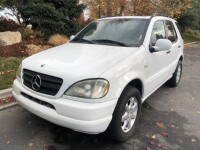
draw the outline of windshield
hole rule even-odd
[[[91,23],[78,34],[71,42],[78,42],[83,43],[98,44],[112,45],[127,46],[139,46],[144,36],[145,31],[147,24],[148,19],[140,19],[132,18],[130,19],[104,19],[96,21]]]

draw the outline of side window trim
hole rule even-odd
[[[163,25],[164,25],[165,35],[165,39],[167,39],[167,33],[166,29],[165,20],[161,19],[157,20],[156,20],[153,25],[153,27],[151,33],[149,44],[149,49],[150,49],[152,45],[152,41],[151,40],[154,27],[155,23],[158,21],[162,21]]]
[[[174,44],[178,42],[178,37],[177,32],[175,26],[173,22],[169,20],[164,20],[165,27],[166,33],[166,39],[169,39],[169,35],[166,22],[167,22],[167,21],[171,23],[175,32],[176,38],[176,40],[171,43]]]

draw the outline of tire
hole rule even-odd
[[[121,95],[116,106],[115,110],[113,114],[113,118],[107,130],[109,135],[108,136],[118,142],[122,142],[125,141],[131,137],[135,129],[137,123],[138,123],[141,111],[141,96],[139,92],[136,88],[129,86],[125,88],[125,89]],[[126,121],[123,122],[124,119],[127,118]],[[128,115],[128,110],[130,111]],[[122,121],[122,117],[123,115],[123,119]],[[134,103],[133,104],[133,105],[130,104]]]
[[[166,84],[171,87],[177,87],[179,84],[181,79],[182,73],[182,62],[183,61],[179,60],[177,67],[171,79],[168,80]]]

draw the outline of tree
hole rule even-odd
[[[160,9],[160,12],[165,13],[169,16],[174,17],[176,19],[180,17],[180,15],[189,9],[191,5],[191,0],[169,0],[171,1],[167,0],[160,0],[159,4],[158,2],[158,7],[156,8]]]
[[[92,19],[94,19],[106,16],[112,16],[131,15],[151,15],[154,13],[164,13],[172,17],[178,18],[183,11],[187,10],[190,6],[190,0],[141,0],[83,0],[84,3],[88,5],[88,9],[90,10],[90,15]]]
[[[83,12],[84,6],[83,4],[79,4],[79,0],[22,0],[21,4],[17,9],[19,13],[20,13],[24,23],[27,25],[31,24],[33,29],[35,30],[39,30],[41,31],[47,36],[57,33],[64,34],[68,36],[69,36],[75,32],[76,32],[76,26],[75,22],[77,18],[79,18],[82,12]]]
[[[14,19],[14,20],[18,21],[19,25],[20,24],[22,23],[21,16],[17,9],[21,4],[22,0],[0,0],[0,10],[5,10],[5,15],[6,15],[10,18]]]
[[[90,12],[90,18],[93,19],[100,18],[106,16],[113,16],[122,15],[124,13],[125,9],[125,8],[128,4],[127,0],[82,0],[84,4],[85,3],[87,5]]]
[[[4,4],[4,0],[0,0],[0,7],[1,9],[3,2]]]
[[[179,24],[182,28],[184,30],[188,28],[195,29],[196,29],[200,30],[200,8],[199,10],[200,6],[200,1],[198,0],[192,0],[192,4],[190,8],[191,9],[189,9],[184,13],[182,14],[178,20]]]

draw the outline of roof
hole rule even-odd
[[[169,17],[161,16],[117,16],[115,17],[108,17],[97,19],[99,20],[103,20],[110,19],[108,20],[113,19],[135,19],[133,18],[140,19],[149,19],[153,17],[154,18],[160,19],[164,19],[173,21],[177,22],[175,20]]]
[[[110,19],[131,19],[135,18],[144,19],[149,19],[152,17],[150,16],[117,16],[115,17],[107,17],[99,19],[97,20]]]

